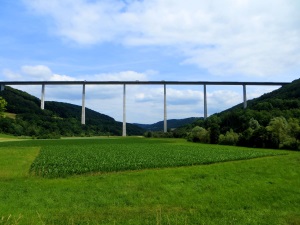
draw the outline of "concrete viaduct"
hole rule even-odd
[[[85,125],[85,85],[119,85],[123,86],[123,130],[122,135],[126,137],[126,85],[163,85],[164,89],[164,132],[167,132],[167,112],[166,85],[203,85],[204,99],[204,118],[207,119],[207,104],[206,85],[237,85],[243,87],[243,107],[246,108],[247,106],[247,101],[246,86],[282,86],[290,83],[288,82],[237,82],[199,81],[0,81],[0,90],[3,91],[6,85],[42,85],[41,96],[41,109],[44,109],[45,95],[45,85],[82,85],[82,110],[81,123]]]

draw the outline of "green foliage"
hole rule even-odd
[[[195,126],[189,134],[188,137],[188,141],[204,143],[209,143],[209,133],[206,129],[202,127],[196,126],[196,128]]]
[[[161,131],[148,131],[144,133],[144,137],[148,138],[152,137],[155,138],[173,138],[174,136],[173,137],[173,132],[169,131],[165,132]]]
[[[219,137],[220,133],[220,126],[216,123],[212,123],[209,128],[210,139],[210,143],[213,144],[217,144],[218,142]]]
[[[299,120],[294,118],[290,118],[288,121],[283,117],[276,117],[271,120],[269,125],[266,127],[268,131],[275,135],[274,136],[278,138],[279,142],[279,146],[280,148],[291,149],[298,149],[299,144],[298,143],[298,136],[300,128],[299,124]]]
[[[278,137],[280,143],[281,143],[285,140],[289,129],[288,124],[285,118],[283,117],[276,117],[272,119],[269,124],[266,128],[267,130],[271,132],[277,137]]]
[[[153,133],[150,131],[148,131],[144,133],[144,137],[149,138],[153,137]]]
[[[249,122],[249,128],[253,129],[251,130],[256,130],[260,128],[260,125],[258,121],[253,118],[251,118]]]
[[[289,130],[289,135],[293,138],[298,141],[300,140],[300,120],[295,118],[291,118],[288,120]]]
[[[122,139],[111,139],[63,140],[56,142],[42,142],[43,146],[40,153],[31,166],[31,173],[41,176],[48,177],[64,177],[77,174],[96,172],[106,172],[132,170],[136,170],[150,168],[156,168],[171,167],[206,164],[235,160],[246,159],[281,154],[279,152],[237,148],[224,146],[202,145],[179,143],[175,144],[173,140],[168,141],[159,139],[144,139],[138,138]]]
[[[7,107],[7,111],[9,112],[18,114],[23,113],[28,113],[41,114],[43,110],[40,110],[40,100],[37,98],[28,94],[25,92],[6,86],[4,91],[1,91],[0,94],[3,98],[5,98],[8,104]]]
[[[0,118],[4,117],[4,113],[6,109],[7,104],[6,100],[1,97],[0,98]]]
[[[238,141],[239,137],[239,135],[237,133],[233,132],[232,128],[229,132],[228,130],[225,135],[221,134],[219,137],[219,142],[217,143],[224,145],[236,145]]]

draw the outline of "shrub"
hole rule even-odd
[[[236,145],[238,141],[239,137],[240,136],[236,133],[235,133],[231,128],[229,132],[228,130],[225,135],[221,134],[219,137],[219,144],[226,145]]]
[[[209,133],[206,129],[202,127],[197,126],[193,128],[191,132],[188,136],[188,141],[197,142],[205,143],[209,143]]]

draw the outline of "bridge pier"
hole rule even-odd
[[[206,84],[203,85],[204,99],[204,119],[208,118],[207,117],[207,97],[206,88]]]
[[[85,84],[83,84],[82,95],[82,111],[81,124],[84,125],[85,125]]]
[[[166,96],[166,84],[164,84],[164,131],[166,134],[167,130],[167,111]]]
[[[247,107],[247,103],[246,90],[246,86],[247,85],[243,84],[243,106],[245,110]]]
[[[4,91],[5,89],[5,85],[1,84],[0,87],[0,91]]]
[[[126,86],[127,85],[123,84],[123,127],[122,136],[125,137],[126,137],[127,133],[126,135]]]
[[[45,102],[45,84],[42,84],[41,97],[41,109],[44,110]]]

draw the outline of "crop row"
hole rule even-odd
[[[122,142],[111,140],[102,140],[95,143],[95,141],[85,141],[80,144],[80,142],[73,145],[69,142],[56,145],[43,146],[40,153],[31,166],[30,173],[45,177],[64,177],[77,174],[96,172],[106,172],[132,170],[136,170],[148,168],[158,168],[208,164],[212,163],[260,157],[280,154],[282,153],[270,150],[241,149],[234,147],[210,145],[175,143],[168,143],[152,141],[140,141],[135,142],[133,138],[133,140]]]

